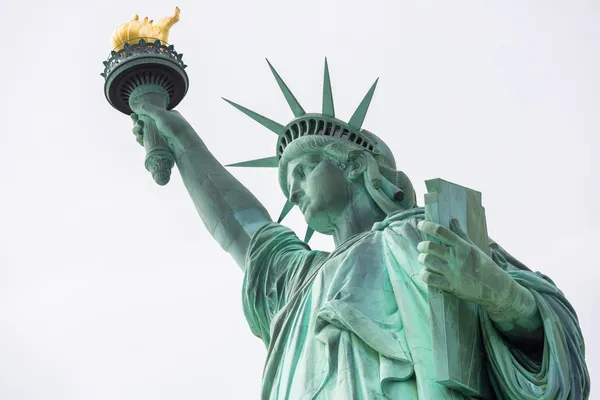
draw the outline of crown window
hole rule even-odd
[[[297,124],[293,124],[291,127],[291,129],[293,132],[293,137],[294,139],[298,137],[299,133],[298,125]],[[290,143],[292,139],[290,136],[290,140],[287,142]]]
[[[300,135],[298,136],[302,136],[305,135],[308,129],[307,122],[304,120],[303,119],[300,123]]]
[[[334,128],[334,131],[332,136],[337,137],[339,137],[339,134],[342,128],[340,128],[342,127],[336,124]]]
[[[317,132],[315,133],[319,135],[322,134],[322,133],[324,129],[324,121],[322,120],[318,120]]]
[[[309,130],[307,133],[308,135],[312,135],[315,134],[316,126],[316,120],[312,119],[311,119],[309,121]]]

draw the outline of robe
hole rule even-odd
[[[263,400],[360,399],[400,399],[405,400],[466,399],[464,395],[435,383],[427,285],[420,279],[417,244],[424,239],[416,224],[424,218],[424,209],[415,208],[389,215],[384,221],[375,224],[371,231],[355,235],[330,253],[312,250],[289,229],[277,223],[266,224],[253,235],[247,254],[243,293],[244,314],[253,333],[261,339],[268,349],[263,373],[262,396]],[[518,282],[533,293],[543,322],[544,340],[532,349],[513,344],[498,330],[484,312],[479,317],[481,326],[490,383],[497,399],[586,399],[589,394],[589,377],[584,358],[584,343],[574,310],[549,278],[530,270],[491,241],[492,258]]]

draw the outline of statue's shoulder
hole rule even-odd
[[[372,232],[390,230],[396,232],[406,229],[414,230],[418,231],[417,226],[418,222],[425,219],[425,215],[424,208],[420,207],[416,207],[408,210],[402,210],[389,214],[384,220],[373,225]]]
[[[424,209],[420,207],[416,207],[408,210],[402,210],[388,215],[384,220],[373,225],[371,233],[385,241],[394,248],[399,247],[405,247],[408,245],[415,248],[423,238],[421,233],[417,226],[420,221],[425,219]]]

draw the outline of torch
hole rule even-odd
[[[104,90],[106,98],[113,107],[124,114],[131,115],[134,109],[141,104],[148,103],[171,110],[181,102],[187,92],[189,82],[182,59],[182,55],[176,52],[173,45],[167,43],[170,28],[179,20],[180,9],[176,7],[173,15],[159,20],[155,23],[147,17],[142,20],[136,14],[131,20],[117,28],[112,38],[112,50],[101,74],[105,80]],[[146,115],[139,115],[144,124],[144,145],[146,152],[145,167],[151,174],[156,183],[162,186],[169,182],[172,168],[174,164],[174,158],[167,145],[165,140],[159,133],[154,121]]]

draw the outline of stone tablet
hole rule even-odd
[[[484,349],[482,344],[478,314],[480,306],[460,299],[437,288],[429,287],[429,297],[434,358],[436,362],[435,375],[437,381],[445,386],[459,391],[469,396],[488,398],[490,391],[486,368]],[[426,219],[449,227],[451,218],[456,218],[468,235],[479,248],[490,254],[485,215],[485,211],[481,204],[481,193],[440,179],[433,179],[425,182],[428,192],[425,196],[425,207]]]

